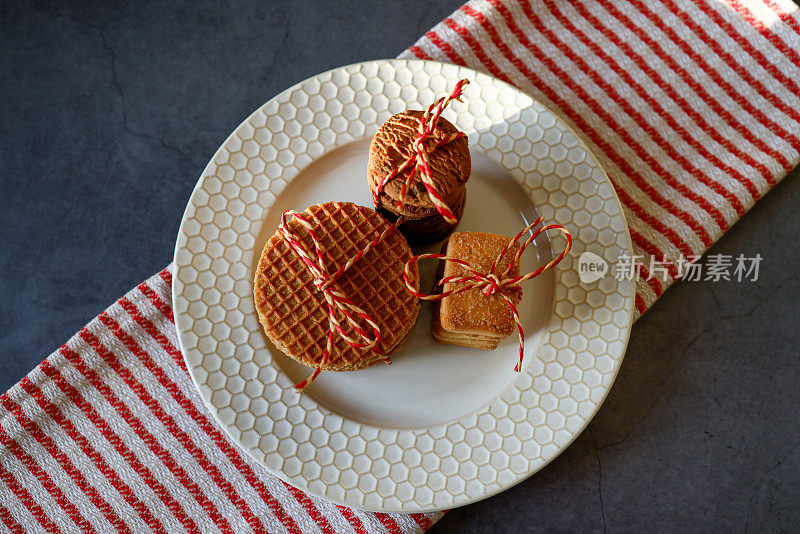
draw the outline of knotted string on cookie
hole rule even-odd
[[[531,230],[542,222],[545,217],[539,217],[536,221],[523,229],[506,245],[495,260],[487,273],[481,272],[465,261],[442,254],[423,254],[412,257],[405,265],[404,280],[409,291],[421,300],[437,301],[454,294],[478,288],[487,296],[498,294],[502,297],[512,314],[519,336],[519,358],[514,370],[520,372],[524,351],[524,334],[516,304],[512,298],[513,293],[521,290],[520,284],[535,277],[557,265],[568,253],[572,245],[572,236],[566,228],[557,224],[546,225],[534,231],[520,246],[510,263],[502,273],[497,274],[497,268],[514,244],[518,243],[523,234]],[[540,234],[549,229],[559,230],[565,235],[567,242],[565,249],[554,259],[532,272],[523,275],[508,276],[513,267],[519,263],[522,253]],[[433,259],[449,261],[459,265],[469,274],[443,277],[434,285],[434,291],[448,283],[458,284],[455,288],[435,294],[416,292],[409,278],[410,270],[413,265],[425,259]]]
[[[390,172],[378,185],[374,192],[375,205],[379,205],[379,196],[390,181],[411,167],[401,190],[400,199],[396,204],[396,208],[402,208],[415,175],[418,172],[429,196],[439,214],[450,224],[455,224],[459,221],[452,210],[447,206],[432,180],[429,153],[467,135],[459,131],[433,144],[429,143],[434,132],[440,116],[448,104],[453,100],[461,101],[462,89],[470,83],[468,79],[463,79],[458,82],[449,96],[440,98],[431,105],[420,120],[419,127],[419,134],[412,144],[413,152],[401,165]]]
[[[391,225],[333,273],[329,273],[324,261],[325,253],[321,248],[320,241],[310,221],[302,214],[293,210],[285,210],[282,215],[278,232],[307,267],[313,278],[313,284],[323,295],[327,304],[329,330],[321,363],[309,377],[296,385],[295,389],[300,392],[311,383],[320,373],[322,369],[329,361],[335,332],[339,334],[349,345],[357,349],[373,349],[379,354],[384,355],[380,347],[381,335],[380,328],[373,318],[344,295],[336,286],[336,281],[365,254],[396,229],[399,222]],[[314,244],[314,252],[310,251],[295,232],[289,227],[288,220],[291,215],[306,229]],[[348,335],[336,315],[338,309],[357,334],[354,338]],[[387,364],[391,363],[388,357],[384,357]],[[359,319],[367,326],[362,328]]]

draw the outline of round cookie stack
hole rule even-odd
[[[403,343],[413,327],[420,309],[420,302],[407,289],[403,279],[404,264],[413,256],[405,238],[374,210],[347,202],[329,202],[311,206],[283,224],[269,240],[263,250],[254,279],[254,299],[260,321],[267,335],[279,349],[300,363],[316,369],[314,377],[322,370],[341,371],[361,370],[383,360]],[[331,294],[340,294],[367,318],[353,312],[353,307],[329,307]],[[370,319],[379,331],[377,343],[371,347],[358,347],[374,339]],[[334,330],[330,318],[331,309],[344,335]],[[306,254],[306,259],[292,245],[293,239]],[[321,265],[325,274],[321,276],[314,272]],[[346,312],[356,319],[355,324],[347,319]],[[412,276],[419,285],[419,275],[416,271]]]
[[[466,184],[471,172],[471,160],[467,138],[463,134],[451,141],[447,141],[461,133],[448,121],[440,116],[435,122],[435,129],[423,140],[427,148],[431,179],[443,202],[455,217],[455,221],[446,221],[423,183],[421,172],[412,165],[393,180],[385,181],[387,176],[415,156],[415,143],[419,141],[421,125],[427,116],[424,112],[411,110],[391,116],[377,131],[370,146],[367,175],[370,188],[373,194],[377,211],[391,220],[404,219],[400,229],[413,244],[426,244],[444,240],[456,227],[464,209],[466,198]],[[408,174],[413,168],[416,172],[410,184],[406,184]],[[403,196],[404,185],[408,186]]]

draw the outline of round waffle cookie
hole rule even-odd
[[[373,348],[357,348],[350,345],[339,332],[334,332],[331,352],[327,364],[322,364],[329,331],[329,309],[323,292],[316,286],[311,271],[278,230],[265,245],[255,274],[254,285],[255,306],[266,334],[279,349],[297,361],[309,367],[335,371],[353,371],[368,367],[384,359],[403,343],[415,324],[421,304],[408,290],[403,280],[404,266],[413,254],[400,231],[390,231],[336,280],[335,288],[375,321],[380,330],[380,342]],[[309,222],[323,252],[322,261],[328,273],[334,273],[390,227],[389,223],[374,210],[347,202],[329,202],[311,206],[299,215]],[[309,252],[317,253],[308,229],[295,218],[288,221],[287,227]],[[348,337],[357,339],[359,335],[338,308],[335,315]],[[411,274],[412,282],[419,286],[419,276],[417,270]],[[363,320],[358,322],[363,330],[371,331]]]

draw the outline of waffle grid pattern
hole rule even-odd
[[[272,341],[295,359],[311,367],[319,366],[325,348],[328,331],[328,315],[324,296],[316,289],[305,265],[282,237],[276,233],[267,243],[259,263],[255,300],[262,324]],[[337,283],[341,291],[376,320],[381,330],[381,350],[389,354],[412,328],[419,309],[419,303],[406,289],[402,279],[403,267],[411,256],[411,251],[399,232],[393,232],[366,254],[338,279]],[[373,210],[350,203],[331,202],[310,207],[306,212],[311,218],[324,255],[324,262],[329,273],[334,272],[390,225]],[[335,336],[328,369],[364,368],[383,359],[381,352],[354,348],[339,336]],[[314,250],[313,242],[305,228],[295,219],[288,223],[310,252]],[[357,337],[353,326],[348,323],[341,312],[337,310],[337,317],[348,336]]]

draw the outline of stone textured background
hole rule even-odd
[[[170,262],[180,218],[196,179],[220,143],[251,112],[281,90],[320,71],[361,60],[395,56],[459,5],[458,1],[408,0],[402,3],[343,1],[222,3],[209,1],[174,3],[27,2],[0,0],[0,387],[5,390],[123,292]],[[606,402],[587,431],[552,464],[526,482],[491,499],[448,513],[433,532],[622,531],[792,531],[800,524],[800,415],[800,310],[800,264],[794,241],[800,232],[800,173],[796,170],[733,228],[710,252],[764,256],[758,282],[678,283],[636,324],[622,370]]]

